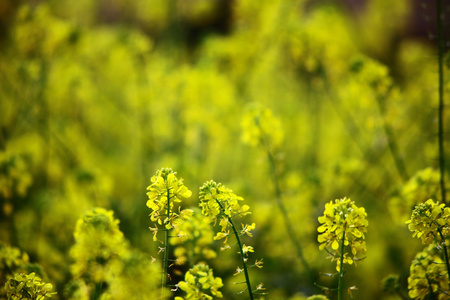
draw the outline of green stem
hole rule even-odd
[[[437,228],[439,229],[437,230],[441,238],[442,242],[441,244],[442,244],[444,255],[446,265],[447,269],[447,275],[449,278],[450,279],[450,265],[448,253],[445,239],[442,232],[441,228]],[[450,280],[449,281],[449,290],[450,288]]]
[[[426,299],[434,300],[438,300],[436,293],[433,290],[433,289],[430,279],[429,279],[427,274],[425,274],[426,279],[428,284],[429,297]]]
[[[261,136],[260,141],[262,146],[266,151],[270,166],[271,171],[272,179],[274,183],[276,200],[278,208],[282,214],[285,227],[288,234],[296,250],[302,264],[308,275],[308,278],[312,280],[313,276],[311,276],[311,270],[308,263],[303,254],[302,248],[298,240],[291,222],[288,215],[287,210],[282,201],[282,194],[279,182],[274,156],[270,150],[269,143]],[[258,119],[255,119],[255,123],[259,128],[262,132],[262,130],[260,123]]]
[[[443,122],[444,118],[444,79],[443,64],[444,44],[442,30],[442,9],[441,0],[437,0],[436,5],[437,30],[438,34],[438,57],[439,79],[439,98],[438,121],[438,132],[439,154],[440,181],[442,202],[446,204],[445,172],[444,143],[444,126]]]
[[[378,106],[381,116],[383,120],[383,126],[388,142],[388,146],[394,160],[394,162],[398,172],[402,179],[404,181],[408,180],[409,176],[406,170],[406,167],[403,161],[399,152],[397,143],[392,129],[389,125],[386,120],[386,109],[384,100],[381,96],[376,97]]]
[[[93,300],[95,300],[100,299],[100,298],[103,293],[104,287],[104,282],[100,282],[95,284],[94,290],[90,298]]]
[[[343,298],[343,285],[344,267],[343,263],[344,259],[344,255],[345,237],[345,230],[344,230],[342,235],[342,239],[340,247],[340,266],[338,282],[338,300],[342,300]]]
[[[164,228],[164,251],[163,268],[162,287],[166,287],[167,285],[168,271],[168,265],[169,245],[169,230],[166,228]],[[168,221],[170,218],[170,189],[167,189],[167,215]]]
[[[297,254],[300,259],[302,263],[304,268],[309,275],[311,274],[311,270],[309,265],[303,254],[302,248],[297,238],[293,227],[288,215],[287,210],[285,206],[282,201],[282,195],[276,168],[275,160],[270,150],[267,148],[267,154],[271,169],[272,177],[274,182],[275,190],[277,205],[283,216],[283,219],[286,230],[297,252]],[[310,275],[308,278],[312,278]]]
[[[239,235],[233,222],[231,217],[228,217],[228,221],[230,224],[233,230],[233,232],[236,238],[243,267],[245,277],[247,286],[247,291],[248,289],[250,299],[253,300],[253,292],[251,286],[250,280],[247,268],[246,260],[241,241]],[[224,210],[220,202],[216,199],[215,200],[216,202],[219,206],[223,213],[225,211]]]

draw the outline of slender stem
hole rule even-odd
[[[285,206],[282,201],[282,195],[276,168],[275,160],[270,150],[267,148],[267,153],[268,159],[270,163],[271,171],[274,183],[276,196],[277,205],[283,216],[283,219],[286,230],[297,252],[297,254],[301,261],[307,273],[310,274],[311,270],[309,265],[303,254],[302,248],[298,240],[291,222],[288,215],[287,210]]]
[[[162,286],[165,287],[167,286],[168,270],[168,265],[169,245],[169,230],[165,227],[164,234],[164,252],[163,269]],[[169,221],[170,217],[170,189],[167,189],[167,218]]]
[[[104,288],[104,282],[98,282],[100,283],[96,283],[94,289],[93,293],[90,298],[93,300],[101,299],[100,298],[103,292]]]
[[[448,253],[445,239],[442,232],[441,228],[437,228],[439,229],[437,230],[441,238],[444,255],[446,265],[447,269],[447,275],[449,278],[450,279],[450,265]],[[449,281],[449,290],[450,288],[450,280]]]
[[[386,109],[384,101],[386,100],[380,96],[376,97],[378,106],[381,116],[383,120],[383,126],[388,142],[388,146],[394,160],[394,162],[398,172],[402,179],[404,181],[408,180],[409,176],[406,170],[405,162],[403,161],[399,152],[397,143],[392,129],[389,125],[386,120]]]
[[[345,237],[345,230],[344,230],[342,235],[342,239],[340,247],[340,266],[338,282],[338,300],[342,300],[343,298],[343,285],[344,267],[343,263],[344,259],[344,255]]]
[[[442,9],[441,0],[437,0],[436,5],[437,30],[438,34],[438,57],[439,79],[439,99],[438,122],[439,158],[440,178],[440,182],[442,202],[446,204],[445,172],[444,141],[444,126],[443,122],[444,118],[444,82],[443,61],[444,45],[443,41],[442,24]]]
[[[304,268],[308,274],[308,279],[309,277],[312,281],[311,270],[308,263],[303,254],[302,248],[298,240],[291,222],[288,215],[287,210],[282,201],[282,194],[280,186],[275,160],[273,155],[270,149],[269,144],[264,137],[260,137],[260,143],[265,150],[266,151],[270,166],[272,178],[274,183],[276,200],[278,207],[282,214],[287,233],[291,240],[297,252],[298,257],[299,257]],[[261,125],[258,119],[255,119],[255,123],[260,129],[262,131]]]
[[[434,300],[438,300],[438,298],[436,294],[433,290],[432,284],[427,274],[425,274],[425,275],[428,285],[429,296],[430,295],[427,299]]]
[[[239,235],[233,222],[231,217],[228,217],[228,221],[230,224],[232,228],[238,244],[239,249],[245,277],[247,286],[247,291],[248,289],[250,299],[252,300],[254,299],[249,276],[247,268],[246,260],[241,241]],[[223,212],[225,211],[224,210],[220,202],[216,199],[215,200],[217,204],[218,204],[222,211]]]

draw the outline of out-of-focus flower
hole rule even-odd
[[[280,120],[273,115],[272,111],[266,108],[254,107],[244,115],[242,122],[242,138],[243,142],[253,146],[261,145],[268,148],[270,150],[277,148],[281,145],[284,136]]]
[[[448,299],[448,293],[449,281],[446,266],[439,253],[436,244],[431,244],[421,252],[418,253],[412,262],[410,268],[410,274],[408,281],[409,297],[416,299]],[[425,298],[430,294],[432,298]]]

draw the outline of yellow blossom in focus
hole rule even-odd
[[[178,282],[178,287],[182,290],[186,292],[186,297],[175,297],[175,300],[182,300],[186,299],[199,300],[212,300],[213,297],[222,298],[223,296],[219,290],[223,285],[221,277],[214,277],[212,268],[211,270],[208,265],[202,264],[197,264],[190,269],[185,275],[185,281]]]
[[[193,193],[183,184],[183,180],[176,177],[176,173],[169,168],[164,168],[157,171],[156,175],[151,178],[152,184],[146,189],[148,190],[147,195],[149,199],[146,204],[152,210],[150,217],[152,221],[164,226],[167,231],[173,228],[179,228],[184,221],[190,218],[193,213],[193,211],[189,209],[181,210],[177,213],[174,209],[174,202],[181,202],[181,198],[189,198]],[[154,240],[156,240],[157,229],[153,228]]]
[[[434,202],[431,198],[424,203],[417,205],[412,212],[411,219],[405,222],[408,226],[409,230],[413,232],[413,237],[421,238],[423,244],[431,244],[434,240],[437,234],[440,234],[442,239],[450,234],[450,208],[444,206],[446,204],[439,204],[439,202]]]
[[[364,208],[357,207],[352,200],[348,198],[338,199],[331,201],[325,205],[325,214],[317,219],[322,225],[317,228],[319,233],[318,240],[320,244],[319,249],[322,250],[326,248],[332,255],[332,260],[337,262],[337,270],[340,271],[340,256],[344,254],[343,263],[352,264],[355,260],[360,260],[359,255],[366,253],[365,234],[367,230],[368,222],[366,218],[367,215]],[[342,240],[344,243],[344,253],[341,253]],[[351,253],[345,252],[345,248],[350,248]]]

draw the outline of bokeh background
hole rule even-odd
[[[158,257],[158,245],[152,240],[146,189],[157,169],[170,166],[194,193],[182,207],[198,206],[198,187],[210,179],[221,182],[245,199],[252,212],[245,222],[256,222],[254,237],[245,241],[256,249],[251,257],[264,259],[264,268],[251,272],[255,284],[263,282],[269,294],[266,299],[298,299],[323,292],[313,282],[333,288],[337,281],[318,274],[335,272],[335,266],[317,246],[318,217],[323,214],[325,202],[348,196],[368,213],[367,257],[355,267],[350,265],[345,276],[346,287],[355,286],[354,299],[399,299],[383,291],[382,279],[390,274],[398,274],[402,288],[406,293],[411,259],[423,247],[418,239],[413,239],[405,224],[414,205],[429,198],[440,200],[438,161],[437,126],[438,91],[436,18],[434,1],[391,0],[342,1],[272,0],[139,0],[19,1],[0,0],[0,239],[3,249],[12,245],[29,254],[29,261],[40,264],[57,292],[56,299],[67,299],[66,287],[72,276],[75,222],[94,206],[112,210],[129,245],[145,257]],[[307,274],[284,228],[282,216],[276,206],[274,181],[264,149],[242,143],[242,118],[254,107],[269,108],[280,122],[284,138],[275,153],[283,200],[313,275]],[[233,283],[238,257],[234,251],[220,251],[221,242],[212,242],[211,247],[217,251],[217,258],[208,261],[216,276],[223,277],[225,299],[243,299]],[[450,67],[449,5],[445,3],[444,10],[445,73]],[[445,113],[444,129],[450,128],[450,116]],[[177,266],[179,280],[188,266]],[[448,94],[450,83],[447,75],[444,84]]]

